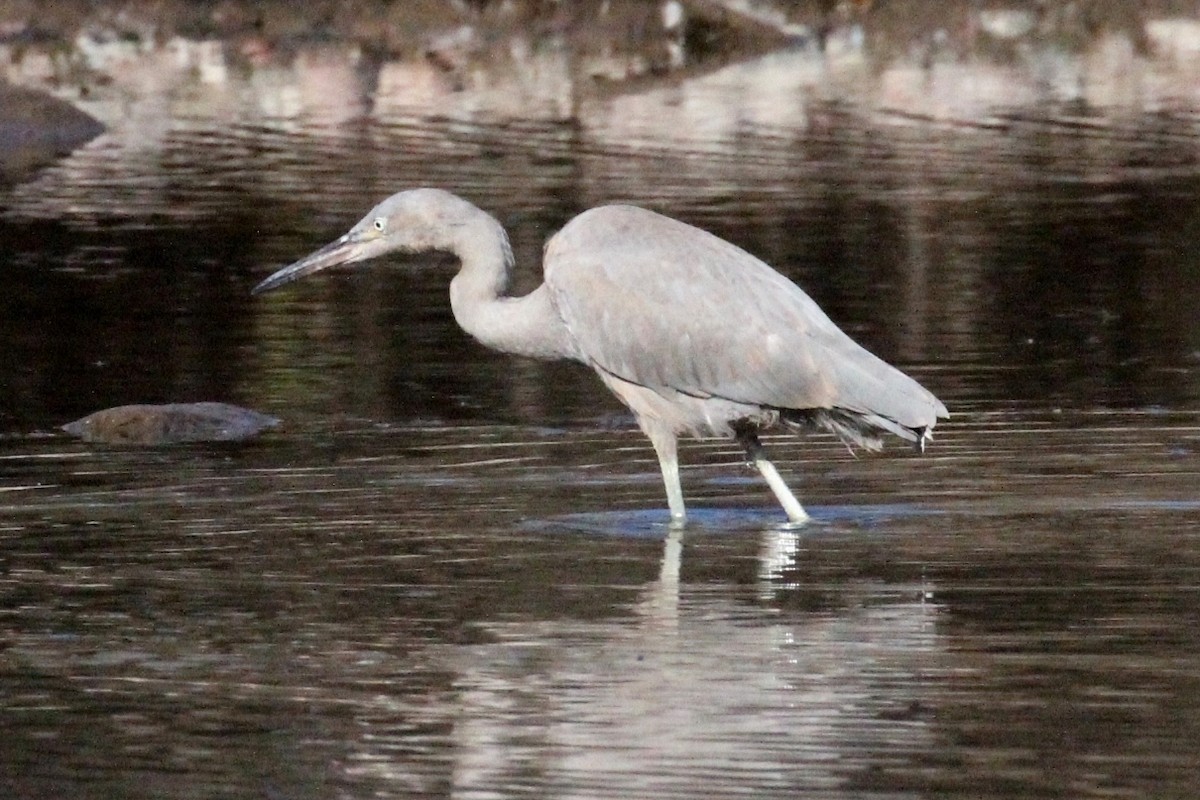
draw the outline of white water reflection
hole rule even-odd
[[[920,712],[928,686],[921,680],[942,647],[936,629],[938,607],[928,602],[885,600],[868,584],[848,588],[853,598],[845,607],[819,612],[770,611],[729,596],[728,587],[679,580],[681,558],[686,560],[687,540],[674,531],[665,541],[661,575],[632,607],[633,620],[606,620],[588,624],[563,620],[488,624],[486,631],[498,641],[456,653],[453,790],[457,797],[501,797],[512,786],[538,785],[557,797],[633,797],[792,796],[798,791],[835,791],[931,745],[932,735]],[[764,531],[760,594],[772,594],[796,533],[781,529]]]

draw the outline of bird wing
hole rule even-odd
[[[803,290],[752,255],[705,231],[647,210],[629,206],[604,206],[580,214],[546,244],[544,278],[561,317],[577,343],[578,349],[594,366],[620,378],[653,389],[668,388],[698,397],[717,397],[743,403],[786,409],[832,408],[881,417],[913,430],[928,427],[947,414],[944,405],[915,381],[876,357],[844,334]]]

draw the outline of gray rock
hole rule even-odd
[[[279,424],[279,419],[237,406],[215,402],[199,402],[161,405],[128,405],[102,410],[62,426],[62,430],[91,443],[142,445],[154,445],[187,442],[226,442],[247,440]]]

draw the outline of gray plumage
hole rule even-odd
[[[828,429],[847,443],[877,450],[885,430],[923,447],[938,419],[948,416],[945,406],[913,379],[869,353],[842,332],[798,286],[749,253],[703,230],[638,207],[617,205],[594,208],[575,217],[545,245],[544,283],[525,297],[505,297],[514,260],[503,228],[494,218],[461,198],[435,188],[399,192],[376,207],[346,234],[310,256],[271,275],[253,290],[258,294],[327,267],[363,261],[393,251],[449,251],[463,264],[450,285],[451,306],[459,325],[485,345],[506,352],[540,358],[571,359],[587,364],[631,410],[657,450],[673,519],[682,521],[685,514],[676,458],[676,439],[681,432],[734,436],[744,446],[793,522],[808,518],[764,454],[757,433],[775,424]]]

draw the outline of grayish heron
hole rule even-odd
[[[544,283],[525,297],[505,296],[514,259],[504,227],[488,213],[447,191],[425,188],[399,192],[381,203],[340,238],[262,281],[253,291],[259,294],[325,268],[360,262],[392,252],[449,251],[462,265],[450,284],[451,309],[458,324],[482,344],[503,352],[544,359],[571,359],[589,366],[632,412],[657,453],[672,519],[681,523],[686,515],[677,462],[677,436],[685,432],[735,437],[764,478],[793,523],[809,518],[765,454],[757,434],[772,425],[826,428],[848,444],[878,450],[882,431],[895,434],[923,449],[937,420],[949,415],[944,405],[920,384],[855,343],[798,286],[749,253],[705,231],[644,209],[626,205],[601,206],[579,214],[547,242],[544,253]]]

